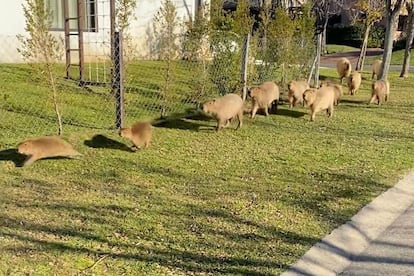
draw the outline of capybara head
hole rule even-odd
[[[252,87],[249,91],[249,96],[253,98],[254,97],[258,95],[259,93],[260,95],[261,89],[258,87]]]
[[[205,113],[209,113],[213,111],[215,108],[216,104],[216,100],[214,99],[204,103],[203,106],[203,110]]]
[[[30,141],[24,141],[18,144],[18,153],[28,155],[28,154],[32,154],[31,152],[32,146]]]
[[[127,128],[120,128],[118,132],[119,136],[121,137],[125,137],[127,138],[131,136],[131,128],[129,127]]]
[[[311,104],[315,101],[316,93],[316,89],[311,88],[304,91],[303,96],[304,105],[306,106],[313,105]]]

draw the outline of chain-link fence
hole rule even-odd
[[[88,32],[83,32],[83,57],[78,56],[78,51],[70,51],[72,63],[76,64],[83,58],[83,83],[66,79],[64,60],[56,66],[56,74],[59,85],[58,100],[66,133],[85,131],[96,129],[114,129],[122,124],[128,125],[137,120],[151,120],[163,117],[170,117],[183,115],[196,109],[206,100],[229,93],[243,93],[243,86],[249,86],[268,80],[276,81],[284,91],[287,81],[293,78],[301,78],[308,67],[309,53],[314,53],[305,38],[301,39],[300,30],[297,36],[292,38],[288,44],[265,38],[258,31],[249,39],[230,30],[220,30],[202,29],[208,25],[193,18],[192,24],[199,24],[197,28],[188,24],[184,25],[175,18],[168,18],[169,12],[160,10],[152,20],[145,32],[134,32],[133,28],[127,31],[119,32],[114,24],[114,16],[113,0],[88,0],[85,12],[88,17]],[[33,73],[33,66],[26,64],[11,64],[2,58],[0,66],[3,82],[0,86],[0,143],[12,143],[27,136],[43,135],[56,133],[56,121],[50,89],[42,77]],[[2,50],[6,57],[10,51],[16,56],[18,45],[15,36],[4,37]],[[295,55],[288,56],[281,51],[291,47]],[[70,65],[71,74],[78,69],[75,65]],[[72,48],[81,46],[72,41]]]

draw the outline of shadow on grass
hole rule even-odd
[[[363,107],[367,107],[368,105],[367,106],[368,101],[366,100],[359,100],[345,99],[341,99],[339,105],[348,103],[349,104],[353,104],[362,105]]]
[[[198,121],[210,121],[211,117],[207,116],[202,112],[196,109],[189,109],[184,113],[171,114],[168,118],[164,119],[155,120],[151,123],[155,127],[175,129],[189,130],[198,132],[201,127],[212,127],[207,124],[198,123]]]
[[[115,149],[130,152],[134,152],[132,149],[125,144],[112,139],[100,134],[93,136],[92,139],[84,141],[84,144],[89,147],[94,148],[98,148]]]
[[[295,118],[299,118],[304,116],[308,114],[305,112],[299,111],[292,109],[278,108],[278,109],[275,115],[284,116]]]
[[[15,148],[10,148],[12,149],[8,149],[0,151],[0,161],[12,161],[15,165],[16,167],[20,167],[22,166],[24,161],[26,158],[26,156],[24,155],[19,154]]]
[[[200,124],[192,122],[184,118],[175,118],[175,119],[160,121],[153,124],[154,127],[163,128],[178,129],[187,130],[198,131],[200,127]]]

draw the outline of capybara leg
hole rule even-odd
[[[373,95],[368,103],[368,104],[372,104],[375,100],[376,99],[376,95]]]
[[[258,109],[258,105],[254,105],[252,111],[251,116],[252,120],[254,118],[256,114]]]
[[[311,119],[309,120],[314,121],[315,120],[316,112],[314,112],[312,111],[311,115]]]
[[[217,124],[216,131],[219,131],[222,127],[223,129],[223,122],[224,124],[223,120],[219,119],[221,120],[218,120]],[[227,123],[227,120],[226,121]]]
[[[268,106],[265,106],[264,109],[265,116],[268,116],[269,114],[268,110]]]
[[[278,104],[278,100],[276,100],[272,102],[271,106],[271,110],[272,114],[276,114],[277,112]]]
[[[226,120],[226,122],[224,126],[223,127],[223,128],[227,128],[230,124],[232,120],[231,119],[227,119],[229,120]]]
[[[34,163],[38,158],[33,155],[29,156],[25,159],[25,160],[23,164],[23,166],[28,166]]]
[[[289,108],[293,108],[294,107],[296,103],[296,99],[294,97],[290,97],[292,98],[289,98]]]
[[[328,115],[329,118],[333,116],[333,106],[331,106],[327,109]]]
[[[237,115],[238,121],[238,125],[236,129],[240,129],[242,126],[243,115],[243,111],[240,111]]]
[[[381,99],[378,95],[377,98],[377,104],[380,105]]]

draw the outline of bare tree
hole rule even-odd
[[[382,67],[382,71],[379,76],[379,79],[385,80],[387,77],[390,65],[393,45],[393,37],[395,32],[399,14],[402,7],[406,2],[406,0],[386,0],[386,7],[385,11],[386,17],[386,30],[384,44],[383,60]]]
[[[342,9],[344,9],[348,6],[344,4],[347,1],[341,0],[314,0],[314,9],[317,14],[317,18],[324,24],[320,25],[323,27],[321,31],[322,36],[321,41],[321,51],[322,53],[326,53],[326,35],[328,22],[330,17],[332,16],[340,13]]]
[[[383,0],[359,0],[354,4],[355,9],[359,11],[363,17],[362,21],[357,15],[356,21],[361,21],[363,24],[365,29],[364,34],[363,42],[361,48],[360,54],[356,66],[356,70],[362,70],[363,68],[366,52],[368,44],[368,40],[371,28],[374,24],[382,19],[385,6],[384,5]]]
[[[57,81],[56,64],[61,59],[63,51],[62,42],[50,33],[49,29],[51,28],[52,16],[50,10],[48,9],[44,0],[26,0],[22,6],[26,22],[25,29],[28,35],[28,36],[17,35],[17,36],[22,45],[18,50],[22,55],[24,59],[30,62],[35,69],[35,72],[40,74],[50,87],[54,110],[56,115],[58,130],[58,135],[61,135],[63,130],[63,125],[60,107],[59,86]]]
[[[318,86],[319,76],[320,55],[324,52],[324,50],[326,43],[326,31],[329,17],[335,14],[339,13],[340,9],[344,7],[344,0],[313,0],[313,10],[316,16],[315,37],[317,46],[316,49],[317,49],[314,63],[315,65],[314,86]],[[310,74],[313,74],[312,70]]]
[[[405,48],[404,59],[402,69],[400,76],[400,77],[405,78],[407,78],[409,73],[410,60],[411,54],[411,49],[413,41],[414,35],[414,0],[410,0],[406,2],[406,7],[408,14],[408,20],[406,30],[407,35],[406,38],[406,44]]]

